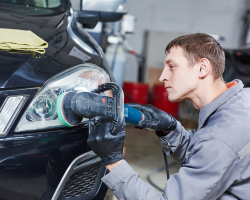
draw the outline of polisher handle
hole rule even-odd
[[[124,113],[126,125],[131,126],[136,126],[139,122],[140,121],[145,119],[145,115],[143,113],[136,109],[125,104],[124,105]]]
[[[111,130],[111,134],[116,135],[121,129],[125,120],[124,117],[124,96],[122,88],[116,83],[112,82],[108,82],[110,83],[104,83],[99,85],[98,88],[93,91],[94,93],[98,93],[103,92],[109,90],[111,90],[113,96],[114,102],[114,116],[112,120]]]

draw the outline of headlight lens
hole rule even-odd
[[[19,132],[35,130],[53,128],[64,126],[59,119],[56,110],[56,106],[57,100],[60,95],[65,92],[71,91],[78,92],[90,92],[97,88],[99,84],[110,82],[110,79],[108,75],[104,70],[97,66],[92,64],[82,64],[68,70],[64,71],[52,78],[40,89],[22,117],[15,131],[15,132]],[[111,91],[106,91],[102,95],[111,96]],[[82,120],[86,121],[87,119]]]

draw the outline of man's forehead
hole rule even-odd
[[[178,59],[180,59],[180,57],[184,57],[185,58],[183,49],[181,47],[177,46],[178,47],[173,46],[168,52],[166,57],[165,58],[164,63],[177,62]]]

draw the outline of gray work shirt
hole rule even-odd
[[[164,194],[157,194],[153,187],[141,180],[138,174],[129,166],[125,160],[120,163],[117,167],[108,174],[103,177],[102,181],[111,189],[118,199],[123,200],[199,200],[213,200],[217,199],[224,200],[231,200],[235,199],[250,200],[250,89],[243,89],[243,84],[239,79],[237,84],[223,93],[210,103],[202,108],[199,115],[199,126],[197,131],[186,131],[179,122],[176,129],[166,136],[160,138],[161,144],[166,154],[181,162],[182,166],[178,173],[172,175],[168,181],[164,189]]]

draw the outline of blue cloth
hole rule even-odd
[[[157,194],[152,186],[142,181],[137,173],[124,161],[123,161],[110,173],[103,177],[103,181],[113,192],[119,200],[213,200],[217,199],[222,200],[233,200],[235,199],[250,200],[250,89],[243,89],[243,84],[239,79],[237,84],[223,93],[213,101],[201,109],[199,116],[199,128],[195,131],[186,131],[178,121],[176,129],[171,132],[166,136],[159,138],[165,153],[183,164],[178,173],[172,175],[165,185],[164,194]]]

